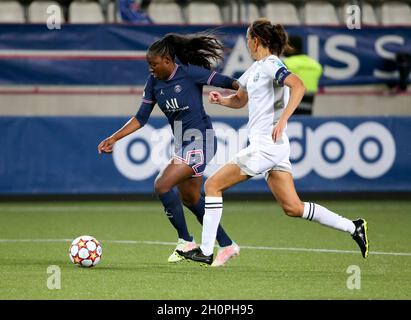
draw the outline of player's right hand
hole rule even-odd
[[[110,137],[109,137],[100,142],[100,143],[98,146],[98,150],[99,154],[104,153],[110,153],[113,151],[113,147],[116,141],[114,138]]]
[[[219,104],[221,100],[222,96],[219,92],[215,91],[211,91],[209,94],[209,102],[213,104]]]

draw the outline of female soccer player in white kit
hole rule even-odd
[[[305,91],[304,85],[299,77],[289,72],[278,57],[286,50],[291,49],[288,44],[288,37],[282,25],[272,25],[270,21],[265,19],[258,19],[251,24],[247,31],[247,43],[251,56],[256,60],[246,72],[239,78],[240,87],[236,94],[224,97],[216,91],[211,92],[209,98],[210,102],[233,108],[241,108],[248,103],[249,111],[248,132],[249,146],[238,152],[236,156],[207,179],[204,188],[206,194],[201,246],[190,251],[177,253],[188,259],[216,266],[221,266],[232,257],[239,255],[239,246],[232,246],[231,251],[213,261],[213,251],[217,229],[222,215],[223,205],[222,192],[236,184],[259,174],[264,174],[271,191],[286,214],[292,217],[301,217],[346,232],[350,233],[359,246],[365,259],[368,255],[367,224],[363,219],[352,221],[337,214],[317,204],[310,202],[302,202],[296,192],[293,180],[290,159],[290,144],[285,130],[288,120],[301,101]]]

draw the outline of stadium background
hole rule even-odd
[[[251,64],[245,46],[246,24],[260,16],[285,25],[288,32],[303,36],[306,52],[322,64],[324,71],[311,116],[292,116],[288,129],[292,144],[292,158],[295,171],[297,191],[318,198],[341,199],[328,204],[354,217],[362,212],[380,226],[380,247],[375,246],[377,261],[363,268],[376,276],[392,271],[398,278],[385,279],[388,292],[378,281],[358,295],[346,291],[334,292],[331,283],[325,284],[326,290],[308,293],[317,276],[308,279],[304,288],[297,285],[286,294],[282,291],[270,291],[256,275],[243,283],[243,287],[260,285],[259,293],[233,290],[230,285],[218,295],[183,292],[165,293],[160,290],[162,278],[137,293],[131,289],[122,295],[110,296],[111,285],[91,296],[74,287],[59,298],[218,298],[410,298],[410,287],[402,286],[399,278],[404,266],[409,265],[409,219],[411,187],[411,91],[399,89],[399,67],[395,56],[400,52],[411,53],[411,1],[372,0],[355,2],[334,0],[324,1],[137,1],[137,16],[129,17],[120,14],[121,4],[114,1],[84,1],[0,0],[0,127],[1,131],[0,174],[1,248],[26,245],[35,250],[45,250],[50,239],[56,239],[58,249],[23,259],[15,250],[12,258],[3,255],[3,288],[16,288],[0,292],[2,298],[55,298],[38,286],[31,287],[22,282],[17,285],[8,267],[27,265],[32,271],[44,266],[39,260],[68,264],[64,251],[68,241],[83,233],[92,233],[98,238],[107,240],[106,248],[119,245],[118,239],[132,239],[144,246],[147,240],[164,241],[154,251],[157,256],[145,255],[139,269],[150,269],[149,258],[155,259],[157,271],[165,270],[163,258],[170,251],[174,235],[157,202],[124,202],[137,198],[154,200],[153,180],[169,154],[170,138],[165,119],[156,107],[146,128],[119,143],[113,156],[96,154],[99,141],[121,126],[137,110],[148,71],[144,58],[147,47],[157,38],[169,32],[189,33],[217,28],[227,49],[224,64],[217,67],[230,76],[239,76]],[[329,243],[322,236],[329,237],[328,231],[314,227],[318,241],[282,243],[286,228],[298,234],[308,234],[301,223],[292,228],[290,220],[273,220],[277,224],[262,226],[248,219],[245,207],[264,221],[271,218],[267,211],[281,212],[272,202],[251,201],[271,198],[263,179],[254,179],[233,189],[228,195],[248,202],[234,202],[231,208],[227,205],[224,221],[241,241],[266,245],[266,241],[282,246],[354,249],[340,244],[341,237]],[[238,132],[247,123],[247,109],[231,110],[207,104],[207,86],[204,91],[205,106],[220,134],[219,149],[225,160],[246,142]],[[346,9],[351,3],[363,9],[360,29],[348,29]],[[116,254],[103,259],[108,267],[133,263],[121,260],[121,250],[116,249]],[[112,203],[54,203],[60,199],[81,200],[124,200]],[[240,230],[254,228],[260,232],[261,239],[246,238]],[[52,5],[61,8],[61,25],[50,19],[57,11],[46,11]],[[386,212],[392,212],[392,231],[382,229]],[[400,252],[388,264],[378,252]],[[340,260],[327,261],[324,256],[324,268],[340,265]],[[243,264],[252,269],[252,256],[245,253]],[[187,220],[199,237],[199,228],[191,216]],[[354,198],[369,199],[372,195],[376,202],[350,202]],[[241,262],[233,262],[234,271],[242,272]],[[155,159],[150,156],[160,144],[160,155]],[[118,216],[122,217],[135,228],[120,224]],[[129,266],[118,273],[124,278],[131,270]],[[397,230],[395,238],[385,242],[393,230]],[[48,200],[42,203],[24,202],[20,200]],[[276,239],[271,238],[270,226],[276,230]],[[300,260],[311,261],[302,250]],[[209,167],[207,175],[216,169],[220,163]],[[67,269],[68,277],[76,277],[71,269]],[[286,254],[280,253],[282,261],[286,264]],[[91,224],[82,214],[94,219]],[[345,278],[343,269],[338,277]],[[231,277],[225,272],[221,277]]]

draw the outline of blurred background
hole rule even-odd
[[[69,0],[0,0],[0,143],[0,199],[15,197],[114,195],[118,196],[151,195],[155,176],[170,156],[171,138],[165,118],[156,106],[147,127],[118,143],[113,155],[97,155],[97,144],[116,130],[138,110],[148,69],[145,60],[145,52],[151,43],[169,32],[188,33],[214,30],[225,45],[225,60],[215,68],[225,74],[238,78],[253,62],[248,54],[245,38],[248,23],[260,17],[266,17],[274,23],[284,24],[297,51],[294,55],[281,57],[290,70],[300,75],[309,90],[297,114],[292,118],[288,126],[297,191],[304,193],[343,195],[372,194],[409,197],[411,189],[411,92],[409,88],[411,64],[411,1],[372,0],[364,1],[335,0],[321,1],[299,0],[288,1],[266,0],[245,1],[235,0],[208,1],[194,0],[101,0],[97,1]],[[238,132],[246,126],[248,109],[232,110],[207,104],[207,94],[212,88],[204,87],[204,103],[219,135],[219,161],[209,166],[205,175],[210,174],[247,143]],[[235,188],[231,192],[270,196],[261,176]]]

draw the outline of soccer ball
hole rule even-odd
[[[72,262],[77,265],[83,267],[92,267],[96,265],[100,262],[102,254],[102,248],[98,240],[91,236],[83,235],[73,240],[69,250],[69,255]]]

